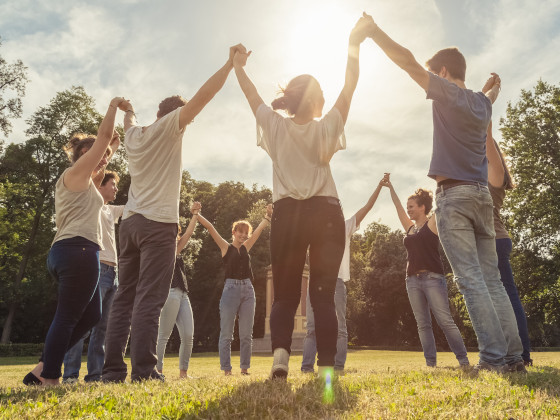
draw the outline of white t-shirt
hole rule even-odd
[[[345,221],[345,247],[343,256],[339,270],[338,277],[339,278],[346,282],[350,279],[350,244],[352,235],[359,229],[359,225],[356,226],[356,219],[355,215],[349,219]]]
[[[300,125],[295,123],[289,118],[283,117],[262,103],[257,110],[256,116],[257,126],[257,145],[263,148],[271,157],[273,164],[273,201],[288,197],[300,200],[306,199],[316,196],[329,196],[338,198],[336,187],[332,175],[329,163],[335,152],[346,148],[346,141],[344,131],[344,122],[338,109],[334,107],[320,120],[313,120],[306,124]]]
[[[182,140],[185,130],[179,128],[180,107],[161,118],[142,132],[142,126],[133,126],[128,129],[125,136],[125,147],[128,157],[128,163],[131,180],[127,204],[126,202],[123,219],[137,212],[150,220],[167,223],[179,223],[179,204],[182,163]]]
[[[115,225],[123,214],[124,206],[122,205],[117,206],[104,204],[101,210],[101,218],[102,238],[104,250],[100,251],[99,256],[100,261],[105,261],[117,264],[117,257],[115,235]]]

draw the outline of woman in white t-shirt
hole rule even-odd
[[[273,191],[274,211],[271,227],[271,258],[273,275],[274,299],[270,317],[271,340],[274,357],[271,378],[286,378],[296,311],[300,301],[302,274],[308,248],[310,259],[309,295],[316,317],[316,332],[319,373],[330,372],[334,364],[337,336],[337,320],[333,298],[338,272],[344,249],[344,219],[329,163],[335,152],[345,148],[344,126],[359,73],[359,45],[365,38],[366,20],[362,17],[350,33],[347,68],[344,87],[333,108],[320,121],[324,104],[323,93],[317,80],[309,75],[300,75],[289,82],[281,97],[272,102],[272,108],[266,106],[243,68],[249,55],[238,52],[234,57],[234,69],[240,85],[257,120],[257,144],[269,154],[273,163]],[[286,110],[290,117],[284,118],[272,109]]]

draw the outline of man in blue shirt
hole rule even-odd
[[[491,370],[509,372],[526,371],[521,356],[523,350],[512,306],[500,278],[496,251],[492,201],[487,185],[486,130],[491,118],[492,106],[498,95],[500,87],[500,78],[495,74],[487,81],[482,92],[473,92],[465,87],[466,61],[457,48],[449,48],[439,51],[427,62],[428,72],[419,64],[409,50],[396,43],[375,24],[371,18],[369,35],[391,60],[409,74],[412,79],[426,91],[428,99],[432,100],[434,129],[432,158],[428,175],[437,181],[435,214],[440,240],[450,263],[459,289],[463,295],[478,340],[480,361],[475,370]]]

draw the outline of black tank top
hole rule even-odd
[[[411,227],[407,233],[403,241],[407,252],[407,276],[414,275],[421,271],[425,270],[440,274],[444,274],[443,266],[439,252],[439,237],[429,229],[427,222],[417,233],[410,234]]]
[[[180,288],[183,292],[188,292],[188,287],[186,275],[185,270],[184,262],[181,256],[177,254],[176,258],[173,276],[171,284],[171,288]]]
[[[236,279],[240,280],[249,278],[249,279],[253,280],[253,276],[250,263],[250,257],[244,245],[239,248],[239,251],[230,243],[228,249],[223,258],[223,262],[225,270],[225,279]]]

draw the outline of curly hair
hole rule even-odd
[[[240,231],[244,227],[248,228],[247,229],[249,237],[252,233],[253,228],[249,222],[245,220],[239,220],[235,222],[234,221],[232,228],[232,233],[236,231]]]
[[[416,203],[419,207],[424,206],[425,208],[425,215],[429,214],[432,209],[433,203],[433,195],[432,191],[420,188],[415,191],[415,193],[409,196],[408,199],[414,199]]]

